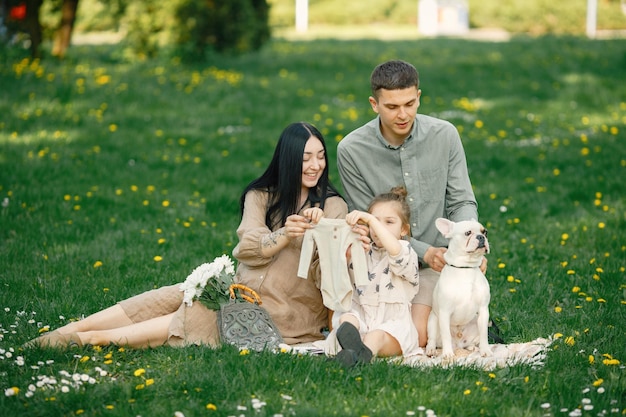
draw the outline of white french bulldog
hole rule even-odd
[[[435,356],[436,347],[441,347],[443,360],[451,360],[455,357],[454,349],[479,346],[481,356],[490,356],[492,352],[488,340],[490,289],[488,281],[480,268],[484,255],[489,253],[489,246],[486,229],[476,220],[455,222],[440,217],[436,222],[436,227],[449,241],[449,246],[444,255],[447,264],[443,269],[433,292],[432,309],[427,324],[428,336],[426,351],[427,356]]]

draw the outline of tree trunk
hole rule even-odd
[[[32,58],[40,58],[40,50],[39,50],[42,40],[42,31],[39,18],[39,10],[43,0],[25,0],[26,8],[26,15],[23,22],[24,28],[30,37],[31,43],[30,48]]]
[[[65,56],[66,52],[70,45],[72,33],[76,17],[77,9],[79,0],[63,0],[61,12],[61,22],[59,28],[56,33],[52,50],[52,55],[61,58]]]

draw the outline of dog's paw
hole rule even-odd
[[[430,357],[434,357],[436,354],[436,346],[433,344],[428,343],[426,346],[425,350],[425,354]]]
[[[491,349],[492,348],[488,346],[486,347],[480,348],[480,354],[482,357],[491,356],[493,355],[493,353]]]
[[[443,361],[450,362],[454,360],[455,356],[454,351],[450,349],[444,349],[441,354],[442,360]]]

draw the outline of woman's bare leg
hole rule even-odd
[[[111,329],[96,330],[92,330],[76,333],[83,345],[87,344],[96,345],[106,345],[113,344],[135,348],[140,348],[155,347],[163,345],[167,340],[169,327],[175,312],[170,314],[150,319],[145,321]]]
[[[74,321],[55,330],[62,334],[68,334],[76,332],[85,332],[95,330],[113,329],[128,326],[133,324],[133,322],[127,315],[124,310],[118,303],[112,306],[88,316],[82,320]]]

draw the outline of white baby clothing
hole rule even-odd
[[[346,250],[353,245],[351,252],[354,278],[356,285],[365,285],[369,283],[366,258],[359,236],[344,219],[332,219],[322,218],[314,228],[307,230],[304,236],[302,245],[298,271],[298,276],[306,279],[314,250],[317,245],[321,275],[321,291],[324,305],[334,311],[344,312],[351,309],[353,287],[348,269],[348,264],[346,256]]]

